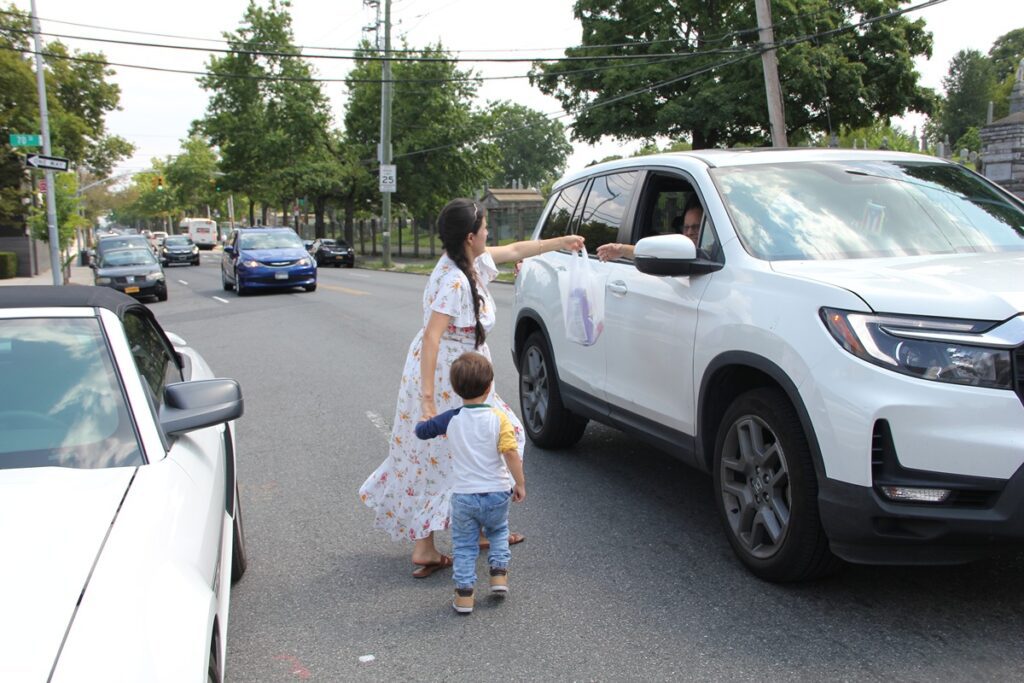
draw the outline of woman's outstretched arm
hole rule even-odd
[[[560,249],[575,251],[583,249],[585,240],[581,235],[568,235],[544,240],[526,240],[500,246],[486,247],[495,263],[516,262],[529,257]]]

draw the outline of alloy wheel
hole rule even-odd
[[[533,432],[538,433],[543,429],[548,410],[548,405],[550,393],[549,386],[549,374],[542,353],[536,345],[529,347],[526,352],[520,376],[520,391],[524,418]]]

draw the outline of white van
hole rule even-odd
[[[202,249],[208,250],[213,248],[218,242],[217,223],[211,219],[193,218],[184,218],[179,224],[179,234],[184,234],[189,236],[195,245]]]

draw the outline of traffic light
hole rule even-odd
[[[162,175],[156,176],[156,190],[161,193],[164,189],[164,179]]]

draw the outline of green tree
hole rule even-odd
[[[918,141],[913,136],[897,126],[889,125],[881,121],[876,121],[870,125],[855,129],[845,126],[841,126],[838,135],[839,146],[843,148],[852,148],[856,147],[872,149],[887,149],[906,152],[915,152],[919,151]],[[821,140],[821,145],[827,144],[828,140]]]
[[[979,127],[985,124],[987,115],[987,108],[995,86],[992,62],[978,50],[961,50],[951,60],[947,75],[943,80],[946,96],[943,105],[938,131],[942,138],[954,142],[958,140],[972,127]]]
[[[1024,26],[1011,31],[997,38],[988,52],[988,56],[992,63],[995,79],[1000,82],[1014,76],[1022,58],[1024,58]]]
[[[996,39],[989,51],[988,56],[992,63],[996,84],[991,95],[994,106],[994,119],[1001,119],[1009,114],[1009,100],[1015,80],[1016,71],[1024,55],[1024,27],[1009,32]]]
[[[194,134],[182,142],[182,152],[166,165],[166,177],[177,204],[187,213],[193,215],[204,215],[206,207],[220,208],[221,198],[217,191],[220,175],[216,150],[211,147],[209,142],[200,136]]]
[[[514,180],[533,187],[542,185],[548,179],[559,176],[563,171],[572,148],[567,138],[564,125],[559,121],[551,119],[541,112],[509,101],[489,102],[487,109],[485,123],[500,160],[500,169],[491,180],[492,185],[509,187]]]
[[[54,152],[70,158],[74,163],[102,176],[106,176],[117,161],[130,155],[135,148],[122,138],[110,135],[106,129],[106,115],[119,106],[120,88],[109,81],[114,72],[105,66],[102,53],[70,51],[58,40],[44,46],[46,83],[52,147]],[[27,196],[17,154],[7,144],[7,133],[38,133],[40,129],[34,63],[29,42],[30,24],[28,14],[10,4],[0,7],[0,142],[0,225],[19,224],[23,214],[22,199]]]
[[[78,186],[75,175],[71,173],[60,173],[55,175],[55,185],[54,190],[59,246],[60,250],[66,250],[74,238],[76,229],[89,226],[89,221],[79,215],[79,200],[77,192]],[[49,242],[49,237],[47,211],[45,206],[31,209],[30,218],[30,224],[33,237],[44,242]]]
[[[199,79],[202,86],[212,92],[205,118],[196,124],[221,150],[227,188],[242,191],[263,203],[265,220],[267,207],[272,204],[285,208],[295,199],[313,194],[318,235],[322,235],[328,180],[337,177],[338,171],[328,150],[331,120],[328,102],[318,83],[311,80],[312,70],[295,45],[288,0],[271,0],[266,9],[250,1],[238,31],[224,34],[233,52],[211,59],[208,68],[209,75]],[[254,204],[250,201],[250,223],[255,221]]]
[[[742,144],[766,144],[770,138],[763,77],[758,48],[754,3],[747,0],[680,0],[670,3],[659,0],[577,0],[573,9],[582,26],[581,46],[568,49],[565,56],[579,59],[535,64],[533,80],[543,92],[555,96],[574,117],[573,138],[595,143],[605,135],[624,140],[666,138],[691,141],[694,148]],[[906,0],[789,0],[772,3],[776,42],[785,45],[777,51],[785,105],[786,127],[792,141],[808,141],[842,124],[858,127],[912,111],[929,111],[933,93],[919,85],[913,59],[931,52],[931,38],[922,21],[899,16],[852,29],[863,18],[879,16],[907,4]],[[585,59],[602,56],[632,57],[614,62]],[[786,45],[787,41],[813,35],[820,38]],[[849,30],[825,36],[821,33],[843,27]]]
[[[453,62],[415,60],[419,58],[451,58],[440,43],[420,49],[403,52],[404,59],[393,64],[392,73],[394,80],[392,118],[394,162],[397,168],[398,188],[393,200],[403,204],[418,218],[429,217],[453,197],[470,194],[481,187],[499,168],[495,147],[483,141],[487,134],[486,117],[470,107],[479,86],[471,72],[459,70]],[[363,161],[375,165],[377,145],[380,140],[381,65],[378,52],[365,43],[347,80],[350,96],[345,118],[345,138]]]

